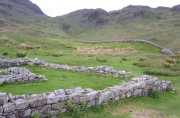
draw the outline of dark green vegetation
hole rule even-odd
[[[100,65],[107,65],[115,67],[115,68],[129,71],[132,75],[149,74],[157,76],[161,79],[170,80],[172,81],[176,89],[176,93],[171,93],[155,94],[150,97],[133,98],[115,103],[111,103],[107,105],[86,110],[78,108],[70,113],[62,115],[65,118],[139,118],[140,116],[143,118],[180,118],[180,113],[180,54],[176,57],[170,57],[160,54],[160,49],[154,47],[148,44],[140,43],[124,43],[110,42],[111,41],[116,41],[140,39],[149,40],[159,44],[163,47],[170,47],[178,51],[180,44],[180,6],[176,6],[172,8],[159,7],[155,9],[143,6],[130,6],[118,11],[107,12],[101,9],[86,9],[73,12],[67,15],[54,18],[47,17],[38,7],[27,0],[0,0],[0,55],[12,58],[22,57],[39,58],[49,62],[73,65],[95,66]],[[70,88],[80,86],[85,88],[89,87],[95,89],[102,89],[106,87],[121,83],[123,81],[109,76],[104,76],[91,73],[78,73],[63,71],[48,69],[33,66],[27,68],[38,74],[45,75],[49,81],[24,84],[6,85],[0,86],[0,91],[10,92],[14,94],[33,93],[37,93],[51,91],[55,89]],[[104,52],[105,49],[117,50],[110,54],[103,54],[99,53],[95,54],[81,54],[78,50],[79,48],[92,50],[97,48]],[[118,49],[122,49],[122,53],[116,52]],[[93,43],[90,41],[100,41],[100,43]],[[103,41],[110,41],[107,43],[101,41]]]

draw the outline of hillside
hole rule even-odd
[[[50,36],[51,36],[53,32],[53,35],[57,35],[56,32],[60,33],[61,35],[65,35],[64,34],[59,27],[59,24],[57,27],[57,23],[51,18],[44,14],[40,8],[29,0],[1,0],[0,3],[0,34],[2,34],[1,37],[16,37],[16,35],[18,35],[22,37],[25,36],[33,37]]]
[[[173,48],[178,49],[180,44],[180,38],[179,40],[180,32],[180,5],[175,6],[171,8],[164,7],[152,8],[145,6],[128,6],[120,10],[112,11],[108,12],[102,9],[83,9],[72,12],[66,15],[53,18],[47,16],[41,11],[39,7],[28,0],[0,0],[0,34],[5,35],[11,33],[12,37],[15,35],[21,35],[31,37],[63,37],[65,38],[83,41],[112,41],[133,40],[138,39],[149,40],[158,44],[164,47]]]
[[[112,41],[126,40],[141,39],[150,40],[159,44],[165,47],[174,48],[178,48],[180,44],[179,33],[180,26],[179,28],[180,15],[179,6],[175,6],[171,8],[164,7],[152,8],[145,6],[128,6],[128,7],[115,11],[107,12],[101,9],[85,9],[76,11],[71,13],[64,16],[56,17],[61,21],[66,21],[64,31],[79,39],[86,41]]]

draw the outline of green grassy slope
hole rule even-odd
[[[175,16],[177,17],[169,17],[168,19],[156,20],[152,20],[150,19],[146,20],[142,19],[137,21],[133,21],[131,22],[129,21],[116,24],[112,24],[84,32],[77,36],[79,38],[82,40],[87,41],[107,41],[116,40],[114,41],[141,39],[151,39],[150,41],[154,42],[164,47],[175,48],[179,48],[180,42],[180,38],[179,40],[180,35],[179,34],[180,28],[178,24],[179,21],[180,23],[180,16]]]

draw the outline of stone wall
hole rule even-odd
[[[32,65],[37,65],[48,68],[57,69],[65,70],[69,71],[80,72],[90,72],[102,74],[104,75],[105,74],[110,74],[115,77],[124,77],[124,78],[129,76],[129,72],[128,72],[124,70],[120,70],[112,68],[114,67],[106,66],[100,66],[94,67],[78,66],[73,66],[65,64],[57,64],[49,63],[38,59],[35,59],[31,60],[29,64]]]
[[[0,68],[4,68],[13,67],[25,65],[27,65],[30,60],[28,59],[4,59],[0,58]]]
[[[37,75],[29,71],[28,69],[19,67],[10,67],[12,68],[7,68],[9,69],[4,70],[2,75],[0,75],[0,85],[3,84],[9,83],[22,82],[29,82],[42,80],[46,80],[46,78],[41,76],[42,75]]]
[[[90,89],[74,88],[76,89],[62,89],[52,92],[34,95],[29,95],[13,96],[10,94],[4,93],[0,93],[0,118],[28,118],[34,114],[36,113],[40,114],[40,118],[46,117],[51,115],[55,116],[57,114],[64,112],[68,112],[70,107],[69,104],[70,103],[76,106],[80,105],[82,104],[87,106],[88,107],[99,105],[106,103],[112,100],[119,100],[131,97],[143,96],[147,96],[151,94],[153,92],[162,92],[172,90],[172,85],[170,81],[158,80],[158,78],[144,75],[136,78],[134,78],[128,82],[121,85],[118,85],[101,90],[97,91]]]
[[[102,74],[110,74],[115,77],[127,77],[129,76],[129,72],[128,72],[124,70],[120,70],[112,68],[114,67],[106,66],[89,67],[83,66],[73,66],[65,64],[59,64],[49,63],[42,60],[36,59],[0,59],[0,68],[14,67],[18,66],[29,65],[35,65],[44,67],[48,68],[64,70],[78,72],[92,72]]]

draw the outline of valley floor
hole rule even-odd
[[[60,115],[60,117],[67,118],[179,118],[180,116],[180,93],[180,57],[170,57],[160,54],[160,50],[148,44],[140,43],[90,43],[74,42],[70,40],[61,39],[33,39],[25,40],[22,38],[17,37],[15,41],[8,38],[5,40],[0,40],[0,51],[1,55],[12,58],[20,57],[24,55],[31,58],[38,58],[49,62],[56,63],[74,65],[93,66],[106,65],[111,66],[118,69],[126,70],[134,76],[144,74],[148,74],[152,75],[157,76],[161,79],[170,80],[172,81],[176,89],[176,93],[171,92],[160,94],[156,94],[150,97],[130,98],[132,99],[123,100],[116,103],[110,103],[106,105],[98,107],[85,110],[76,110],[70,113]],[[9,92],[15,94],[19,94],[38,93],[50,91],[55,90],[53,89],[70,88],[80,86],[85,88],[102,89],[109,86],[115,85],[123,81],[120,79],[114,78],[110,76],[104,76],[96,74],[88,73],[78,73],[66,71],[61,71],[33,66],[26,66],[35,73],[45,75],[49,80],[45,82],[39,82],[24,84],[16,84],[4,85],[0,86],[0,91]],[[93,52],[99,50],[99,53],[95,53]],[[110,53],[105,53],[108,49]]]

